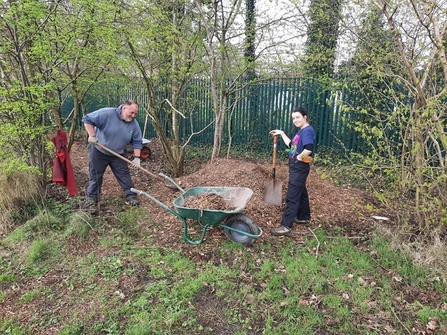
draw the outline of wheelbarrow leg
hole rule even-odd
[[[194,240],[190,238],[188,231],[188,226],[187,222],[185,218],[181,217],[182,221],[183,221],[184,235],[184,239],[189,243],[195,245],[201,244],[203,242],[204,238],[205,235],[208,228],[211,224],[205,224],[203,227],[201,235],[199,240]]]

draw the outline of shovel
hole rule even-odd
[[[185,191],[179,186],[169,177],[161,173],[157,175],[147,170],[140,166],[141,167],[136,167],[139,169],[155,178],[159,181],[163,182],[166,187],[173,189],[177,189],[183,192]],[[99,143],[95,144],[102,149],[119,158],[123,160],[132,165],[133,165],[132,161],[126,158],[110,149]],[[169,185],[164,182],[164,179],[166,179],[169,181]]]
[[[276,180],[276,161],[277,139],[278,135],[273,135],[273,163],[272,176],[272,180],[266,181],[265,186],[264,201],[270,204],[274,205],[281,206],[282,202],[282,182]]]

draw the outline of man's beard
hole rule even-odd
[[[122,111],[120,114],[122,120],[126,122],[131,122],[134,118],[130,116],[129,117],[125,117]]]

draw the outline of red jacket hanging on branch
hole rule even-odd
[[[67,143],[68,145],[67,137],[67,133],[62,130],[58,130],[56,136],[51,139],[56,148],[56,156],[53,161],[53,182],[60,184],[66,187],[70,196],[73,196],[77,194],[76,184],[72,167],[68,150]]]

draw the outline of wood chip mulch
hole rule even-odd
[[[266,186],[271,180],[272,161],[261,161],[255,162],[247,160],[230,158],[219,158],[211,162],[196,160],[185,161],[185,174],[178,178],[173,178],[178,185],[185,190],[197,186],[220,187],[245,187],[253,190],[253,195],[245,207],[243,213],[249,216],[265,232],[258,240],[262,243],[278,238],[270,235],[270,229],[279,225],[284,208],[288,181],[288,167],[286,162],[278,161],[276,167],[276,181],[282,184],[282,206],[277,206],[266,203],[263,198]],[[316,161],[312,166],[307,182],[312,212],[312,229],[323,227],[328,230],[335,229],[344,231],[346,235],[360,238],[369,232],[376,222],[372,218],[373,214],[387,216],[376,209],[373,213],[371,208],[377,208],[377,203],[368,192],[345,185],[335,185],[318,166]],[[147,197],[142,195],[139,199],[142,207],[154,222],[163,222],[162,229],[148,225],[141,226],[162,245],[168,245],[182,236],[182,224],[178,218]],[[144,191],[173,210],[173,201],[182,194],[178,191],[167,187],[157,179],[141,170],[131,168],[131,174],[136,188]],[[85,143],[75,142],[70,153],[80,197],[84,196],[88,181],[87,147]],[[105,173],[102,192],[100,216],[114,215],[109,203],[116,203],[117,198],[124,200],[124,194],[109,168]],[[142,167],[155,174],[162,173],[169,175],[169,168],[163,154],[161,143],[154,138],[149,144],[153,155],[147,160],[142,162]],[[207,204],[210,199],[199,198],[199,203],[190,203],[193,199],[188,200],[187,206],[193,208],[209,207],[216,209],[226,208],[217,198],[211,200],[212,204]],[[302,240],[302,236],[309,233],[307,228],[299,226],[293,228],[292,237]],[[224,233],[213,233],[211,239],[225,239]]]

